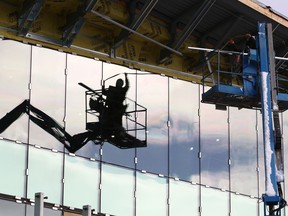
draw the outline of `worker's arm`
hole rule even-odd
[[[127,91],[129,88],[129,82],[128,77],[126,72],[125,74],[125,87],[124,87]]]
[[[102,86],[102,93],[103,95],[107,95],[107,90],[105,88],[105,81]]]

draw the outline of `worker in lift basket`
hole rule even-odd
[[[255,36],[250,35],[252,34],[247,33],[245,36],[246,40],[246,49],[256,49],[256,41]]]
[[[121,78],[116,81],[116,86],[110,86],[107,90],[103,84],[102,90],[102,94],[106,96],[106,101],[104,110],[103,115],[103,125],[109,127],[115,128],[116,130],[121,129],[119,130],[123,130],[122,123],[122,117],[126,111],[127,105],[124,105],[123,103],[126,97],[126,94],[129,88],[129,81],[127,77],[127,73],[125,73],[125,85],[124,87],[124,82]]]

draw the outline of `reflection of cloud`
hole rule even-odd
[[[191,140],[197,138],[195,137],[199,137],[198,133],[199,131],[197,125],[198,127],[198,123],[193,121],[194,120],[188,121],[184,118],[182,119],[178,118],[175,120],[171,119],[170,136],[172,136],[173,143],[174,142],[183,142]]]
[[[148,145],[149,143],[154,144],[160,144],[167,145],[168,139],[168,135],[167,118],[168,120],[167,114],[163,115],[159,114],[160,115],[149,116],[149,117],[147,125],[148,134],[147,140],[148,138]]]
[[[216,133],[212,134],[203,134],[201,137],[201,144],[203,151],[207,152],[211,152],[211,154],[213,154],[225,151],[226,153],[228,150],[228,134],[219,134]]]
[[[257,174],[256,169],[252,169],[255,167],[255,162],[254,164],[246,165],[238,165],[231,167],[231,190],[237,192],[249,195],[257,196],[258,192],[257,183]],[[223,171],[214,172],[206,171],[202,171],[201,174],[201,179],[203,184],[206,185],[224,189],[227,190],[229,189],[229,180],[228,173]],[[192,175],[189,179],[195,182],[195,179],[198,179],[198,175]],[[249,170],[253,170],[255,172],[249,172]]]
[[[202,183],[206,185],[220,188],[229,189],[229,182],[228,173],[224,171],[214,172],[213,173],[208,171],[202,171],[201,173],[201,177]],[[191,179],[195,181],[196,177],[199,177],[197,176],[192,176]]]

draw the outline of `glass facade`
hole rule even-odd
[[[2,40],[0,44],[0,90],[1,94],[0,119],[26,99],[34,106],[52,118],[71,135],[86,132],[85,89],[78,84],[83,83],[93,89],[100,89],[103,83],[106,87],[114,85],[118,78],[124,78],[124,73],[128,74],[129,83],[128,98],[147,108],[147,147],[134,149],[120,149],[106,142],[97,145],[91,141],[73,154],[69,153],[60,142],[36,124],[27,114],[30,110],[24,109],[23,114],[0,135],[0,169],[2,174],[0,182],[0,199],[1,215],[33,215],[34,207],[29,205],[5,200],[5,196],[15,196],[25,199],[33,199],[36,192],[43,192],[47,198],[44,202],[80,209],[85,205],[89,205],[97,212],[120,216],[138,216],[155,215],[159,216],[198,215],[208,216],[217,214],[234,216],[241,215],[261,215],[262,207],[259,201],[264,190],[264,164],[261,113],[258,111],[229,107],[225,110],[216,110],[214,105],[201,103],[202,86],[168,77],[132,69],[74,55],[10,41]],[[283,128],[284,146],[287,135],[287,116],[285,112],[281,117]],[[60,210],[45,209],[46,215],[61,215]],[[133,130],[130,134],[140,139],[144,137],[143,133]],[[142,120],[146,117],[140,115],[131,117]],[[129,102],[128,107],[136,106],[133,102]]]

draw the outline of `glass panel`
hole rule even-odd
[[[66,156],[65,159],[65,172],[64,195],[64,205],[74,207],[81,208],[85,205],[90,205],[94,209],[98,210],[99,182],[100,177],[99,170],[99,163],[95,161],[92,161],[78,157]]]
[[[3,216],[16,216],[14,215],[21,216],[25,216],[25,205],[14,202],[2,200],[0,200],[0,208],[1,210],[0,215]]]
[[[137,172],[136,177],[137,175],[136,182],[136,215],[139,216],[155,215],[160,216],[166,216],[167,208],[167,179],[165,178],[161,178],[156,175],[154,175]]]
[[[231,153],[231,190],[237,192],[256,196],[258,195],[257,180],[257,144],[256,123],[256,111],[254,110],[243,109],[239,110],[238,108],[230,107],[230,122]]]
[[[0,180],[0,189],[1,193],[13,195],[23,197],[25,196],[25,183],[26,175],[25,177],[26,161],[26,151],[27,147],[26,145],[18,144],[8,141],[0,140],[0,156],[1,160],[0,165],[0,170],[2,174]]]
[[[234,216],[253,215],[258,215],[258,203],[257,205],[258,200],[257,199],[253,199],[249,197],[239,195],[231,194],[231,215]],[[265,214],[261,214],[259,215],[263,215]]]
[[[39,109],[55,120],[62,128],[64,125],[63,118],[64,120],[65,90],[65,68],[66,54],[52,50],[33,46],[32,51],[32,66],[31,81],[32,85],[31,98],[31,105]],[[54,137],[48,133],[40,127],[31,121],[30,128],[30,135],[29,139],[30,143],[36,144],[42,146],[59,150],[63,150],[63,144]],[[44,121],[49,122],[49,120],[44,117]],[[50,125],[54,127],[54,124]]]
[[[199,201],[199,186],[197,185],[192,185],[191,183],[172,180],[171,180],[169,184],[170,184],[170,212],[169,216],[188,215],[198,215]]]
[[[133,101],[127,100],[122,103],[124,104],[128,104],[126,111],[132,110],[136,106],[132,103],[135,101],[136,77],[136,71],[128,68],[115,65],[106,63],[103,63],[103,75],[105,83],[105,88],[109,88],[109,86],[115,86],[118,79],[122,79],[124,82],[124,86],[126,85],[125,81],[125,77],[124,73],[127,73],[127,77],[129,84],[129,88],[125,96],[129,98]],[[103,161],[111,162],[117,164],[124,165],[128,167],[134,167],[135,148],[127,149],[121,149],[106,142],[103,147]],[[131,127],[135,128],[135,124],[131,125],[131,122],[127,121],[125,116],[122,117],[122,125],[126,130],[129,123],[129,130]],[[127,133],[135,136],[135,130]],[[134,118],[134,115],[130,117]]]
[[[134,215],[134,190],[135,184],[134,171],[113,166],[105,164],[104,163],[102,168],[103,173],[102,175],[101,206],[101,213],[106,213],[119,216],[130,216]]]
[[[200,108],[201,142],[200,140],[202,157],[201,160],[201,172],[202,184],[203,184],[220,188],[229,189],[228,164],[228,125],[227,120],[228,116],[228,112],[223,110],[216,110],[214,105],[201,103]],[[207,91],[207,88],[204,90]]]
[[[86,89],[78,85],[79,82],[83,83],[91,88],[95,90],[101,89],[102,65],[100,61],[72,55],[68,55],[68,61],[67,90],[67,99],[66,128],[67,132],[73,135],[86,132],[86,129],[85,94]],[[77,155],[88,157],[99,158],[99,145],[95,146],[94,142],[89,141],[86,145],[76,152]],[[78,141],[75,145],[80,145],[83,141]],[[93,121],[97,121],[96,116],[93,116]],[[91,117],[89,114],[89,118]]]
[[[29,150],[29,162],[28,167],[29,171],[28,180],[28,198],[34,199],[35,193],[40,192],[44,193],[44,196],[48,196],[47,202],[59,204],[61,203],[62,179],[62,171],[63,155],[60,153],[55,153],[51,151],[47,150],[39,149],[32,147]]]
[[[0,62],[0,71],[1,69],[0,78],[0,104],[1,102],[0,111],[0,119],[18,105],[24,100],[29,98],[29,93],[28,86],[30,74],[30,50],[31,46],[16,42],[8,40],[0,40],[0,51],[1,55]],[[20,140],[27,143],[28,135],[28,116],[23,116],[17,120],[8,128],[0,136],[15,140]]]
[[[284,156],[284,178],[287,185],[288,177],[287,163],[288,147],[288,111],[287,111],[282,114],[283,116],[283,126],[282,131],[283,129],[283,136],[282,134],[283,140],[282,138],[283,144],[283,148],[284,148],[283,152]],[[286,201],[288,197],[288,186],[284,187],[285,191],[283,190],[286,195]],[[288,211],[286,209],[286,215],[288,215]]]
[[[199,177],[199,160],[198,156],[199,148],[199,119],[198,115],[199,95],[199,86],[187,82],[171,79],[169,87],[170,93],[170,117],[170,128],[169,132],[170,144],[170,176],[177,177],[181,179],[188,180],[192,180],[199,183],[198,175]]]
[[[217,215],[228,215],[229,211],[229,194],[228,192],[224,192],[220,190],[210,188],[202,187],[201,190],[202,190],[201,194],[202,206],[202,211],[201,215],[215,215],[216,211],[217,213]]]
[[[258,203],[258,213],[259,211],[258,215],[264,215],[264,204],[265,203],[262,202]],[[287,212],[286,210],[285,214],[283,214],[283,215],[287,216]],[[281,212],[281,216],[282,215],[283,212]]]
[[[146,170],[154,173],[168,175],[168,129],[167,125],[168,117],[168,78],[159,75],[140,72],[137,78],[137,102],[143,106],[147,108],[148,119],[147,126],[148,133],[147,142],[147,147],[137,149],[138,164],[138,168],[142,170]]]

